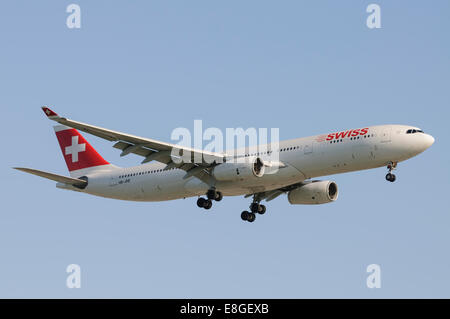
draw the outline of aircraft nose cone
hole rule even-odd
[[[428,134],[426,134],[425,137],[425,148],[429,148],[435,141],[434,137]]]

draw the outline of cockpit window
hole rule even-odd
[[[421,130],[419,129],[410,129],[408,130],[407,130],[406,134],[422,133],[425,133]]]

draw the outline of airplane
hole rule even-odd
[[[266,211],[266,206],[260,203],[264,200],[268,202],[286,193],[289,204],[322,204],[336,201],[338,197],[338,187],[335,181],[323,181],[314,179],[319,177],[387,166],[388,171],[385,177],[387,181],[394,182],[397,178],[392,172],[399,162],[412,158],[429,148],[435,141],[431,135],[425,133],[419,128],[407,125],[383,125],[352,129],[308,137],[281,141],[276,145],[269,144],[247,147],[240,155],[204,151],[123,133],[79,122],[60,116],[45,105],[42,109],[48,118],[58,123],[54,128],[63,155],[70,173],[70,177],[28,168],[15,167],[15,169],[55,181],[58,188],[80,192],[107,198],[132,201],[165,201],[198,196],[197,206],[207,210],[211,208],[213,201],[221,201],[224,196],[238,196],[253,197],[248,211],[244,210],[241,214],[241,219],[248,222],[254,222],[257,214],[263,215]],[[79,130],[116,143],[112,146],[122,151],[120,155],[125,156],[132,153],[144,157],[141,165],[125,168],[118,167],[105,160],[85,139],[79,132]],[[189,159],[200,157],[200,161],[176,160],[173,154],[174,148],[188,153]],[[271,161],[274,151],[279,161]]]

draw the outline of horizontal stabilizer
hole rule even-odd
[[[15,167],[14,169],[18,170],[35,175],[52,180],[58,182],[74,186],[82,189],[87,186],[87,181],[80,179],[73,178],[55,174],[42,171],[34,169],[26,168]]]

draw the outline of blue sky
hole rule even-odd
[[[0,13],[0,104],[2,112],[1,192],[3,205],[0,215],[0,297],[51,297],[68,298],[97,297],[202,298],[229,297],[246,298],[355,297],[366,298],[419,297],[450,297],[450,257],[448,253],[450,221],[448,205],[449,158],[448,127],[450,92],[449,1],[376,1],[381,7],[382,29],[370,30],[366,25],[366,1],[53,1],[2,1]],[[26,166],[66,175],[66,168],[50,123],[39,108],[44,104],[52,106],[58,113],[77,120],[168,142],[174,127],[192,128],[195,119],[202,119],[204,127],[279,127],[281,140],[377,124],[395,123],[416,125],[437,138],[435,144],[423,154],[399,165],[396,183],[386,183],[384,168],[333,176],[341,191],[338,202],[317,206],[290,206],[285,196],[268,203],[268,212],[252,224],[241,222],[239,214],[250,202],[242,197],[226,198],[207,212],[196,207],[194,198],[162,203],[138,203],[114,201],[56,189],[52,182],[11,170],[12,166]],[[135,156],[121,158],[110,142],[84,135],[107,160],[122,167],[138,164],[141,159]],[[66,6],[72,3],[81,5],[82,28],[78,30],[66,28]],[[72,263],[81,265],[82,289],[67,289],[65,268]],[[382,289],[366,288],[366,266],[373,263],[381,265]]]

